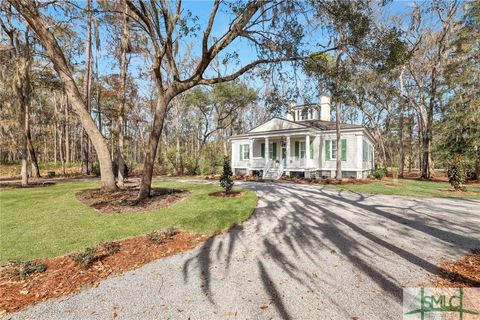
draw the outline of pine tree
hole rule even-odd
[[[231,192],[234,184],[232,177],[233,173],[231,168],[230,161],[229,157],[225,156],[224,159],[223,172],[220,178],[220,182],[221,186],[225,189],[225,193],[228,194]]]

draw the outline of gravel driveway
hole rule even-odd
[[[15,319],[304,319],[401,319],[402,287],[415,286],[427,282],[437,271],[436,264],[442,257],[457,258],[474,248],[480,248],[480,202],[468,200],[398,197],[377,195],[373,196],[313,186],[283,184],[245,183],[244,185],[256,191],[260,198],[257,210],[251,219],[238,228],[219,236],[188,252],[153,262],[138,269],[104,281],[96,288],[85,289],[81,293],[57,300],[51,300],[10,316]]]

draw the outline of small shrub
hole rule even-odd
[[[173,228],[169,228],[163,231],[153,231],[147,234],[147,236],[148,240],[155,244],[160,245],[164,244],[166,241],[174,236],[178,233],[178,230]]]
[[[385,177],[387,173],[387,169],[385,168],[380,167],[378,168],[377,168],[373,171],[372,176],[376,179],[380,180],[384,178]]]
[[[110,256],[119,252],[120,251],[120,247],[119,243],[115,242],[106,242],[100,245],[101,249],[103,249],[106,255]]]
[[[96,257],[96,249],[94,248],[86,248],[85,250],[71,254],[70,257],[77,265],[80,265],[86,268],[87,268],[95,261]]]
[[[447,172],[448,178],[449,176],[449,181],[452,186],[455,190],[466,191],[465,180],[466,180],[466,176],[465,167],[462,157],[458,154],[454,159],[449,165]]]
[[[164,231],[164,233],[167,238],[171,238],[177,234],[178,234],[178,230],[174,228],[170,228],[172,227],[168,228]]]
[[[47,268],[45,264],[35,261],[29,261],[25,263],[24,262],[22,270],[20,271],[20,275],[23,277],[28,276],[34,273],[40,273],[45,272]]]
[[[6,268],[6,274],[8,278],[26,277],[31,275],[34,273],[40,273],[45,272],[47,268],[46,265],[37,261],[30,261],[24,262],[12,261],[14,262],[9,262]]]
[[[225,193],[227,193],[227,194],[231,192],[234,184],[232,177],[233,173],[231,168],[230,161],[228,157],[224,158],[223,170],[222,174],[220,177],[220,182],[221,186],[225,189]]]
[[[153,231],[147,234],[147,236],[148,240],[155,244],[160,245],[164,243],[166,239],[162,233],[158,231]]]

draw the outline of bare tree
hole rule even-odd
[[[147,35],[152,46],[152,66],[157,92],[157,98],[153,117],[153,121],[145,157],[142,179],[140,186],[139,200],[149,196],[155,159],[167,112],[170,101],[181,93],[198,85],[210,85],[233,80],[261,64],[296,60],[300,58],[296,54],[294,45],[283,47],[279,38],[278,42],[272,41],[271,37],[266,35],[269,31],[280,30],[279,19],[284,18],[289,14],[290,23],[297,17],[293,14],[296,10],[291,10],[295,3],[284,1],[277,2],[271,1],[253,1],[240,5],[234,10],[236,14],[227,31],[223,35],[213,38],[213,43],[211,34],[215,19],[220,6],[220,0],[214,2],[201,42],[201,53],[195,64],[193,71],[189,74],[181,74],[178,69],[175,54],[179,44],[181,35],[185,35],[190,32],[187,20],[182,15],[182,8],[181,1],[172,4],[165,1],[152,2],[126,0],[132,13],[133,19],[138,27]],[[231,73],[208,78],[206,72],[212,61],[238,38],[243,39],[260,46],[271,54],[266,57],[256,59]],[[292,38],[285,40],[288,36],[287,27],[282,35],[285,44],[294,42]]]
[[[100,166],[101,176],[102,188],[106,190],[116,190],[116,186],[112,168],[112,164],[107,144],[95,123],[88,110],[87,103],[83,98],[73,76],[62,49],[56,39],[45,16],[39,12],[38,3],[29,1],[17,0],[8,0],[7,2],[11,3],[35,32],[40,42],[43,46],[46,54],[52,62],[68,98],[82,125],[91,140],[97,154]]]
[[[118,135],[117,154],[118,170],[117,177],[117,185],[123,187],[124,183],[125,160],[124,159],[124,132],[125,122],[124,120],[126,103],[127,83],[127,70],[128,66],[127,53],[129,49],[129,30],[128,7],[125,1],[124,3],[122,18],[122,32],[121,41],[120,64],[120,74],[121,88],[120,95],[121,95],[117,121],[117,126],[116,130]]]
[[[32,49],[30,41],[29,28],[22,32],[13,24],[11,19],[12,15],[11,7],[7,4],[5,8],[6,15],[4,20],[0,18],[2,30],[8,35],[10,48],[7,52],[13,64],[13,73],[10,80],[12,88],[14,92],[14,101],[15,109],[18,110],[18,129],[20,138],[19,151],[21,162],[21,182],[22,186],[28,185],[28,147],[29,121],[29,106],[31,102],[31,94],[32,90],[31,85]]]
[[[86,104],[86,108],[89,113],[91,109],[91,96],[92,66],[92,0],[87,0],[87,9],[86,7],[87,17],[86,37],[85,44],[85,68],[83,80],[83,94]],[[89,138],[87,133],[85,129],[83,129],[81,139],[81,154],[82,170],[82,174],[86,175],[90,175],[90,165],[89,161],[90,156],[89,147]]]

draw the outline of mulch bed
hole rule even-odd
[[[392,187],[406,187],[406,185],[399,183],[386,183],[383,185],[387,186]]]
[[[477,193],[470,191],[465,191],[450,189],[438,189],[441,191],[447,193],[461,195],[474,195]]]
[[[441,262],[437,265],[441,270],[440,275],[434,281],[435,286],[440,287],[480,287],[480,249],[474,249],[471,253],[455,261],[447,260]]]
[[[207,240],[207,236],[194,233],[180,232],[161,245],[154,244],[148,240],[146,236],[142,236],[123,240],[117,242],[120,246],[120,251],[112,255],[103,257],[95,262],[88,268],[77,265],[67,256],[39,260],[39,262],[46,264],[47,268],[44,273],[36,273],[23,278],[10,278],[7,268],[0,269],[0,316],[6,312],[11,312],[19,310],[31,304],[35,304],[48,299],[64,296],[79,291],[85,286],[89,285],[98,286],[100,280],[114,274],[119,274],[139,267],[154,260],[176,254],[193,248]]]
[[[224,191],[219,191],[215,192],[209,193],[209,196],[213,196],[231,198],[237,198],[243,196],[244,193],[239,191],[233,191],[229,193],[227,193]]]
[[[51,186],[56,184],[56,182],[48,181],[43,181],[39,180],[41,181],[29,181],[28,185],[27,186],[23,186],[21,185],[21,181],[18,181],[0,182],[0,188],[27,188],[44,187]]]
[[[321,178],[311,179],[292,177],[284,176],[277,181],[282,183],[286,183],[309,184],[319,184],[348,185],[352,185],[367,184],[379,181],[378,180],[372,179],[361,179],[345,178],[340,181],[335,179],[325,179]]]
[[[137,201],[138,191],[137,186],[113,192],[105,192],[100,189],[86,190],[80,191],[75,194],[77,199],[83,203],[100,211],[107,214],[156,210],[155,209],[165,208],[179,201],[189,194],[189,192],[185,190],[164,188],[152,188],[150,197],[141,201]]]

